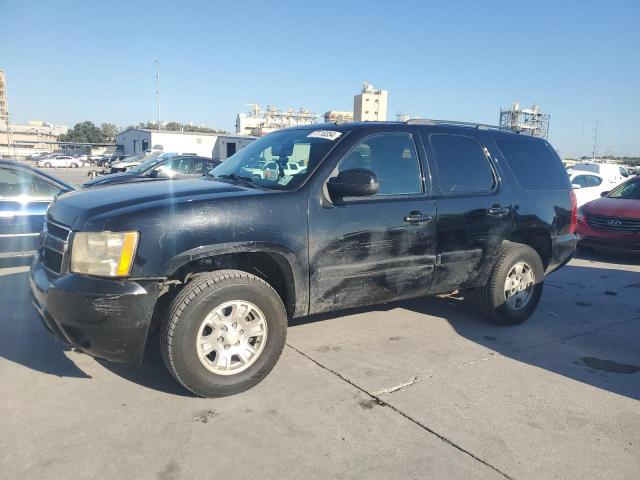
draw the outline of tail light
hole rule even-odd
[[[569,233],[575,233],[577,225],[577,215],[578,211],[576,193],[572,190],[570,191],[571,203],[571,217],[570,222]]]

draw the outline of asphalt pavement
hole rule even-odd
[[[0,428],[0,479],[65,479],[70,477],[99,479],[298,478],[586,479],[634,479],[640,478],[640,262],[622,257],[604,257],[593,254],[577,259],[547,279],[542,302],[532,319],[518,327],[498,327],[484,320],[473,307],[457,296],[434,297],[292,321],[284,354],[272,373],[258,386],[240,395],[219,399],[194,398],[174,381],[164,368],[155,337],[150,342],[142,369],[100,361],[57,344],[44,329],[30,303],[25,266],[0,269],[0,374],[1,382]]]

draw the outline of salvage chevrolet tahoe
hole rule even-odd
[[[277,131],[251,143],[200,179],[97,187],[61,195],[50,206],[38,256],[31,267],[30,280],[36,308],[53,336],[94,356],[118,362],[141,364],[151,331],[157,330],[165,363],[178,382],[198,396],[223,396],[240,392],[260,382],[275,365],[284,346],[288,319],[317,313],[376,304],[458,290],[475,301],[479,310],[492,320],[505,325],[520,324],[534,312],[542,294],[544,276],[569,261],[575,249],[576,202],[565,169],[553,148],[545,140],[482,125],[415,119],[405,123],[354,123],[313,125]],[[256,165],[275,165],[267,176],[255,171]],[[286,167],[293,162],[304,167],[295,172]]]

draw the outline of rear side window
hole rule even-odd
[[[441,192],[446,194],[487,192],[493,189],[495,181],[493,173],[483,147],[473,138],[461,135],[439,134],[431,134],[429,138],[434,157],[437,174]]]
[[[546,142],[535,138],[522,135],[510,135],[506,137],[495,138],[495,142],[511,168],[518,182],[523,189],[532,190],[562,190],[568,188],[567,174],[562,164]]]
[[[593,175],[588,175],[587,178],[587,186],[589,187],[593,187],[598,186],[602,183],[602,179]]]

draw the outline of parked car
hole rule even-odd
[[[594,200],[600,197],[602,193],[611,189],[608,182],[603,177],[598,174],[585,171],[579,171],[569,170],[569,175],[570,181],[576,195],[578,207],[580,207],[589,201]]]
[[[46,209],[53,198],[58,194],[74,190],[74,187],[52,176],[21,163],[1,159],[0,164],[0,258],[11,258],[34,255],[39,247],[39,235],[43,228]]]
[[[85,163],[82,159],[66,155],[59,155],[57,156],[44,158],[37,161],[37,166],[41,168],[64,167],[77,168],[84,165]]]
[[[592,201],[581,207],[578,214],[578,225],[577,230],[580,246],[606,250],[615,250],[630,253],[640,253],[640,177],[633,177],[609,192],[604,192],[602,198]]]
[[[137,155],[129,156],[122,156],[117,160],[110,163],[110,173],[119,173],[124,172],[149,160],[159,157],[165,153],[161,150],[153,150],[149,151],[146,151]]]
[[[150,159],[138,165],[131,168],[124,172],[109,174],[97,177],[83,184],[83,188],[101,185],[107,185],[145,181],[161,179],[177,179],[196,178],[201,177],[213,168],[222,162],[205,157],[180,155],[173,153],[167,153]]]
[[[576,199],[559,157],[546,140],[486,126],[415,120],[410,122],[323,124],[279,130],[254,141],[201,179],[89,188],[57,197],[49,209],[44,243],[38,260],[31,265],[30,279],[35,305],[54,336],[88,353],[112,361],[141,364],[149,331],[158,328],[165,363],[177,381],[199,396],[221,396],[240,392],[260,382],[276,364],[285,343],[288,318],[459,290],[478,301],[478,309],[498,324],[513,325],[525,321],[534,311],[540,299],[545,275],[567,263],[575,251]],[[302,160],[307,168],[296,174],[265,179],[252,175],[244,168],[269,154],[281,161]]]
[[[618,185],[627,179],[630,175],[626,168],[621,165],[610,163],[582,162],[575,164],[572,168],[574,171],[587,171],[598,174],[608,182],[610,188]]]

